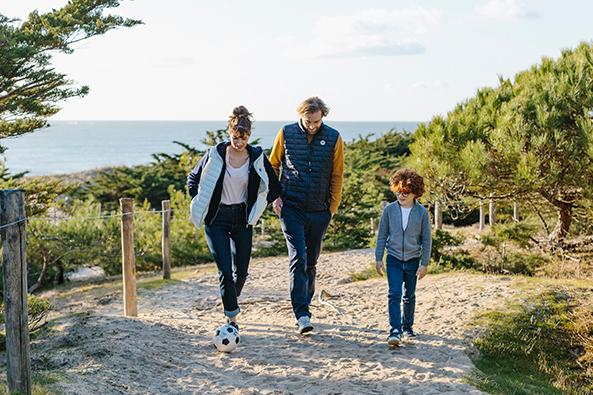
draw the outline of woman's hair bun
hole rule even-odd
[[[252,115],[249,111],[245,106],[241,105],[242,106],[235,107],[232,114],[229,118],[228,126],[229,130],[242,133],[246,133],[250,134],[252,126]]]
[[[242,106],[235,107],[233,110],[233,116],[238,117],[251,117],[252,115],[245,106],[241,105]]]

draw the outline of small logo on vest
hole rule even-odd
[[[326,141],[325,140],[321,140],[320,143],[320,145],[324,146],[326,143]]]

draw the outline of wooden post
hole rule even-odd
[[[489,225],[492,226],[495,224],[496,220],[496,212],[495,214],[496,208],[495,203],[493,199],[490,199],[489,206]]]
[[[127,317],[137,317],[136,275],[134,245],[134,232],[133,209],[133,199],[129,198],[121,198],[120,204],[122,215],[121,230],[122,252],[122,269],[123,285],[124,315]]]
[[[264,239],[265,239],[265,220],[263,219],[261,219],[261,238]]]
[[[513,219],[515,222],[519,222],[520,220],[519,208],[519,204],[516,202],[514,202],[513,213]]]
[[[29,342],[27,291],[26,234],[24,200],[23,190],[2,190],[0,196],[0,226],[7,226],[1,229],[2,243],[3,267],[5,336],[7,361],[7,372],[8,392],[31,395],[31,385],[30,348]]]
[[[434,218],[435,224],[434,222],[435,229],[442,229],[442,208],[439,201],[436,201],[434,210],[435,210]]]
[[[479,203],[479,231],[483,231],[485,227],[485,215],[484,204],[483,200],[480,200]]]
[[[165,199],[162,203],[162,261],[163,279],[171,279],[171,267],[170,254],[171,250],[170,231],[170,220],[171,216],[170,205],[170,201]]]

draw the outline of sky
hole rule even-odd
[[[265,0],[121,0],[121,6],[108,12],[143,20],[144,25],[110,32],[78,44],[72,55],[56,54],[53,64],[77,83],[91,86],[89,95],[63,102],[63,108],[53,119],[70,120],[225,120],[235,106],[242,104],[253,112],[256,120],[285,120],[297,118],[296,107],[306,97],[317,95],[332,108],[328,118],[341,121],[425,121],[438,114],[445,114],[461,101],[474,95],[478,88],[496,85],[499,76],[510,77],[547,57],[558,57],[563,49],[576,47],[581,41],[593,42],[593,2],[586,0],[454,0],[446,1],[350,0],[298,1],[294,2]],[[64,5],[66,0],[0,0],[0,13],[10,17],[25,18],[32,9],[44,12]]]

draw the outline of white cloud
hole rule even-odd
[[[445,89],[449,87],[449,85],[446,81],[436,80],[434,81],[417,81],[409,86],[413,89]]]
[[[425,48],[418,39],[437,25],[440,17],[438,10],[414,7],[414,8],[390,10],[369,10],[349,16],[324,17],[319,20],[314,28],[312,42],[314,43],[311,52],[315,57],[346,57],[369,56],[390,56],[420,54],[424,52]]]
[[[489,0],[487,3],[477,8],[478,14],[486,18],[504,20],[529,19],[539,18],[540,14],[535,11],[526,9],[522,4],[520,0]]]

